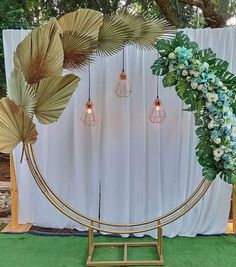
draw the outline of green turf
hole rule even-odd
[[[85,266],[87,255],[87,238],[83,237],[56,237],[36,236],[28,234],[21,234],[17,235],[9,234],[0,234],[0,267],[81,267]],[[164,238],[164,254],[165,266],[180,267],[236,267],[236,236],[209,237],[199,237],[193,238],[179,237],[171,239]],[[101,260],[114,260],[121,259],[123,254],[122,249],[112,248],[100,248],[99,251],[96,251],[94,257]],[[129,259],[155,259],[153,248],[129,248]],[[115,242],[124,241],[122,238],[98,237],[94,239],[98,242]],[[152,238],[146,238],[139,241],[150,241]],[[125,239],[125,241],[138,241],[136,239]]]

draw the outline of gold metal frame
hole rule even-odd
[[[167,213],[154,219],[138,223],[128,224],[117,224],[103,221],[89,217],[73,208],[62,200],[50,187],[45,180],[39,168],[33,147],[31,144],[27,144],[25,149],[28,165],[36,183],[47,199],[61,212],[66,216],[76,222],[88,228],[89,230],[89,250],[90,254],[88,260],[88,266],[101,266],[101,263],[92,261],[92,256],[91,251],[93,252],[95,248],[102,245],[94,244],[92,231],[96,230],[97,231],[114,234],[129,234],[140,233],[157,229],[156,230],[162,235],[162,227],[173,222],[183,216],[198,203],[205,194],[212,183],[204,178],[202,180],[199,185],[191,195],[184,202],[174,209]],[[161,248],[158,253],[161,258],[154,264],[150,264],[150,261],[142,261],[142,265],[163,265],[162,248],[162,238],[154,244]],[[126,255],[122,264],[118,263],[107,264],[102,264],[106,266],[111,265],[121,265],[125,266],[136,265],[138,263],[132,264],[132,261],[128,261]],[[115,246],[123,246],[125,255],[129,245],[126,243],[121,243]],[[150,246],[150,243],[136,243],[136,246]],[[105,243],[106,246],[115,245],[111,244]]]
[[[89,228],[88,243],[89,241],[89,254],[87,259],[86,266],[90,267],[93,266],[134,266],[138,265],[147,266],[157,266],[164,265],[164,261],[162,251],[163,253],[163,245],[162,247],[163,239],[163,233],[162,228],[158,228],[157,232],[158,236],[158,238],[156,242],[130,242],[108,243],[94,243],[94,232],[93,228]],[[96,248],[100,248],[103,247],[123,247],[123,260],[117,261],[95,261],[93,258],[94,252]],[[131,247],[155,247],[157,252],[157,260],[129,260],[128,253],[128,248]]]

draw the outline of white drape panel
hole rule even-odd
[[[72,98],[67,108],[57,123],[49,126],[42,126],[37,123],[39,138],[36,145],[37,155],[43,172],[48,182],[58,194],[62,196],[67,203],[91,216],[97,217],[100,212],[101,219],[112,222],[127,223],[142,221],[153,218],[166,212],[175,207],[190,195],[201,180],[201,168],[198,163],[195,154],[195,147],[197,143],[195,132],[194,120],[192,114],[182,111],[183,105],[173,89],[163,89],[159,78],[160,96],[165,107],[167,118],[163,125],[151,124],[148,119],[147,115],[156,96],[156,88],[157,78],[151,74],[150,68],[157,56],[157,51],[143,52],[129,46],[125,51],[126,68],[133,92],[129,98],[119,98],[115,95],[114,90],[122,64],[122,53],[108,58],[98,58],[91,66],[91,83],[92,99],[95,105],[98,122],[94,128],[84,128],[80,122],[80,117],[88,96],[88,74],[84,72],[77,73],[81,78],[78,89]],[[198,233],[205,234],[217,234],[225,231],[230,205],[231,186],[218,179],[213,184],[203,200],[187,215],[164,229],[165,235],[172,237],[176,235],[194,236]],[[20,146],[16,151],[16,168],[18,180],[20,201],[20,222],[32,222],[36,225],[51,227],[71,227],[84,229],[75,223],[61,215],[43,196],[36,186],[28,170],[26,162],[19,164]],[[236,29],[213,29],[185,30],[191,39],[199,43],[202,48],[212,47],[217,53],[218,57],[228,60],[230,64],[230,70],[236,74],[236,65],[233,60],[236,56]],[[3,35],[6,70],[7,78],[13,67],[12,59],[13,53],[17,45],[26,35],[26,31],[5,30]],[[99,206],[99,188],[101,188],[101,197]],[[155,231],[147,233],[155,237]]]

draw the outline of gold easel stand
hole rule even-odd
[[[156,242],[130,242],[108,243],[94,243],[94,232],[93,228],[89,228],[89,234],[88,238],[89,246],[89,255],[86,264],[87,267],[92,266],[141,266],[153,266],[157,266],[164,265],[164,261],[162,253],[162,251],[163,233],[162,228],[158,228],[157,233],[158,231],[158,238]],[[93,258],[94,252],[96,248],[100,248],[102,247],[123,247],[123,260],[119,261],[97,261],[93,260]],[[129,260],[128,253],[128,248],[131,247],[155,247],[157,252],[157,260]]]
[[[12,221],[0,232],[8,232],[19,233],[28,232],[32,225],[33,224],[19,224],[18,209],[18,189],[17,185],[15,169],[14,162],[13,154],[11,152],[10,157],[10,169],[11,189],[11,211]]]

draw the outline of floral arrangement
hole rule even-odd
[[[196,153],[199,162],[203,167],[203,175],[209,180],[214,180],[218,174],[225,181],[229,183],[236,183],[236,85],[236,76],[227,71],[228,66],[227,62],[216,57],[216,54],[210,49],[200,50],[198,44],[190,41],[188,37],[182,32],[178,32],[174,40],[160,40],[157,44],[157,49],[161,57],[155,61],[152,67],[153,74],[163,76],[164,74],[163,83],[164,87],[169,87],[174,86],[179,97],[189,106],[188,111],[193,111],[195,115],[196,133],[199,139],[199,142],[196,148]]]

